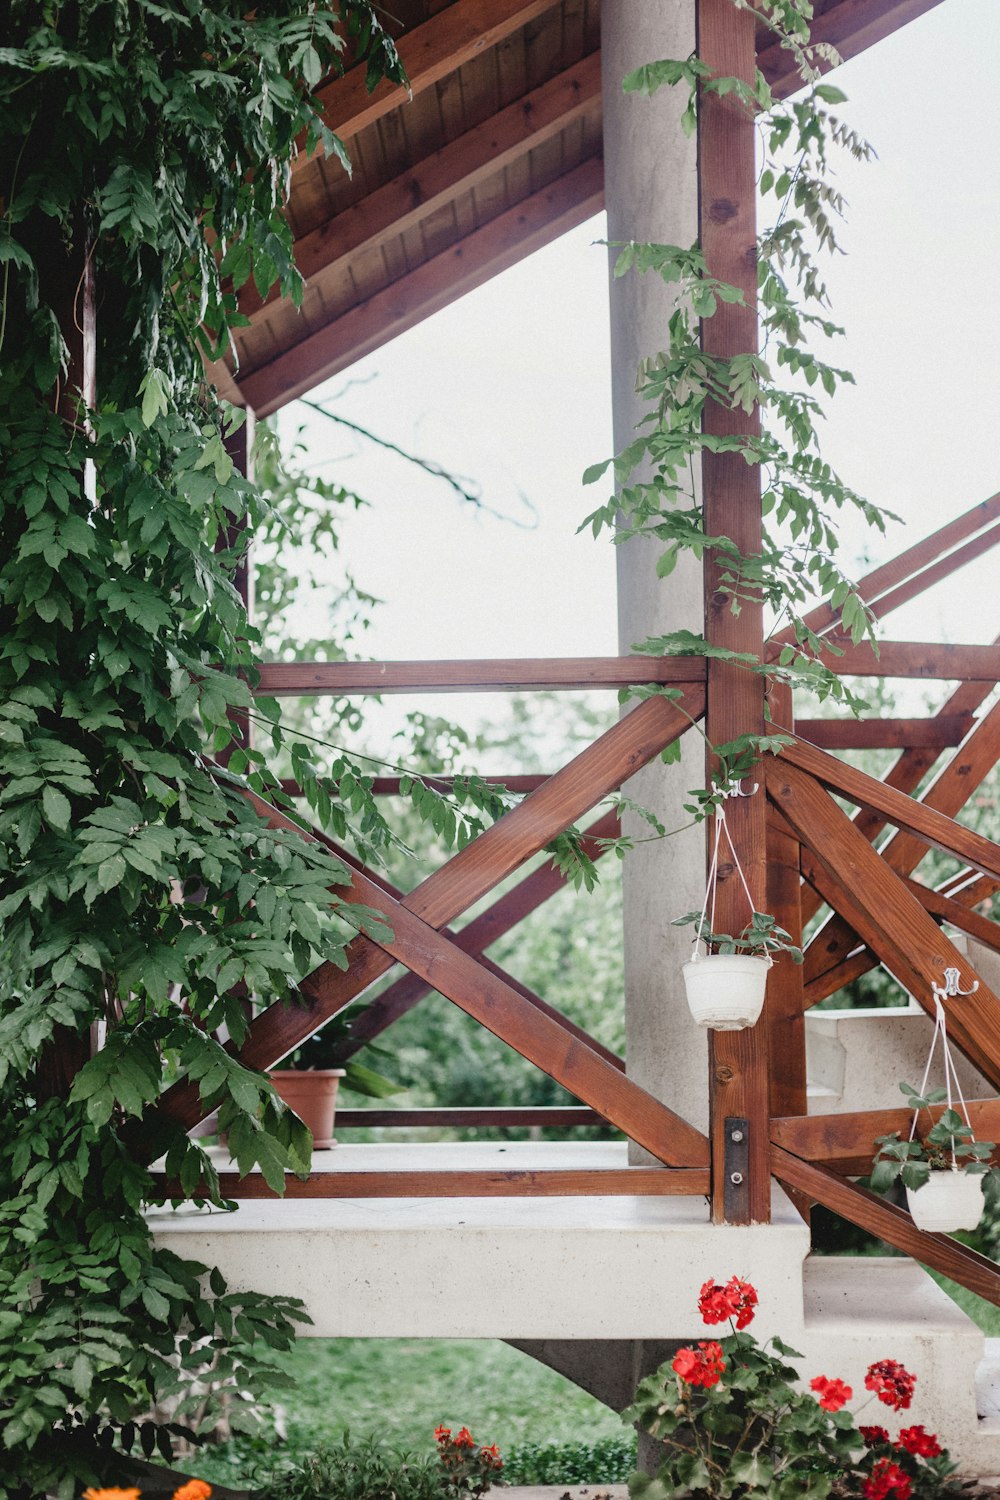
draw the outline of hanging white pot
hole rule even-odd
[[[977,1227],[983,1211],[983,1176],[955,1169],[931,1171],[928,1181],[918,1189],[906,1188],[908,1207],[916,1227],[931,1232],[948,1232],[956,1230],[972,1230]]]
[[[707,954],[696,956],[684,964],[682,970],[689,1008],[694,1019],[700,1025],[718,1030],[740,1030],[753,1025],[758,1020],[763,1006],[768,972],[771,964],[770,958],[735,954]]]

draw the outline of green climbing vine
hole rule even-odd
[[[678,630],[635,644],[639,652],[726,657],[771,679],[790,681],[860,712],[865,704],[828,663],[842,648],[810,627],[806,614],[819,603],[829,603],[852,641],[875,640],[874,617],[837,560],[839,512],[854,511],[878,533],[892,517],[848,486],[823,457],[818,424],[824,413],[819,392],[831,397],[852,374],[818,357],[809,341],[834,339],[844,331],[832,320],[818,256],[839,251],[838,226],[844,207],[831,164],[837,150],[863,162],[873,155],[871,146],[832,111],[846,99],[839,88],[821,79],[820,67],[838,61],[832,47],[809,44],[810,0],[732,0],[767,24],[794,60],[806,91],[787,102],[777,102],[759,69],[752,87],[739,78],[718,77],[696,56],[650,62],[625,77],[624,90],[648,96],[664,86],[687,91],[680,127],[690,134],[696,129],[700,96],[734,94],[756,120],[760,146],[759,195],[777,206],[773,222],[759,235],[758,298],[763,348],[723,358],[704,351],[699,328],[724,303],[743,303],[742,290],[711,277],[700,247],[630,242],[620,246],[614,274],[658,274],[676,293],[666,349],[643,362],[637,381],[649,408],[637,437],[619,456],[586,470],[585,483],[597,482],[611,467],[617,492],[585,519],[595,535],[611,530],[617,544],[642,534],[662,544],[656,572],[667,578],[684,552],[700,560],[710,553],[722,564],[721,587],[736,614],[746,601],[763,602],[770,618],[770,639],[786,633],[775,660],[723,650],[692,630]],[[705,534],[695,468],[705,452],[735,452],[762,471],[764,538],[760,554],[743,555],[730,538]],[[705,405],[709,401],[761,415],[759,436],[717,436],[702,430]],[[728,776],[744,775],[763,745],[741,741],[715,749]],[[711,809],[712,795],[698,795],[699,811]]]

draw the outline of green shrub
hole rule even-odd
[[[267,1500],[391,1500],[441,1500],[453,1493],[446,1481],[436,1454],[416,1456],[384,1446],[375,1435],[353,1443],[348,1432],[344,1432],[340,1443],[325,1445],[307,1456],[283,1458],[258,1477]]]
[[[525,1443],[512,1447],[505,1455],[503,1477],[505,1484],[518,1485],[557,1484],[601,1484],[624,1483],[636,1466],[636,1441],[633,1435],[624,1434],[599,1439],[592,1443]]]

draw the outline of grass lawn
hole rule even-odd
[[[426,1455],[434,1450],[433,1429],[440,1423],[456,1428],[466,1424],[480,1443],[496,1442],[504,1454],[518,1444],[591,1444],[608,1437],[619,1439],[629,1436],[616,1414],[567,1380],[523,1354],[498,1341],[448,1340],[300,1339],[289,1366],[298,1388],[283,1399],[289,1450],[305,1451],[323,1440],[336,1440],[346,1427],[354,1440],[376,1433],[387,1445]],[[190,1467],[208,1480],[235,1482],[243,1477],[243,1464],[224,1451],[216,1458],[199,1456]]]

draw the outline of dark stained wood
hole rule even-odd
[[[607,1127],[608,1121],[587,1106],[535,1106],[521,1107],[501,1106],[483,1107],[370,1108],[337,1108],[336,1121],[338,1131],[349,1128],[504,1128],[524,1127],[563,1128],[585,1126]]]
[[[257,1174],[241,1178],[235,1173],[219,1173],[222,1197],[235,1200],[266,1199],[521,1197],[708,1195],[709,1169],[676,1169],[631,1167],[598,1169],[478,1170],[439,1170],[429,1169],[314,1172],[306,1182],[287,1175],[283,1194],[276,1193]],[[164,1198],[187,1198],[180,1185],[161,1176],[153,1179]]]
[[[1000,953],[1000,925],[960,903],[911,879],[907,879],[906,884],[927,911],[965,932],[992,950]]]
[[[804,719],[796,721],[797,733],[814,745],[825,750],[912,748],[944,748],[959,745],[974,723],[972,715],[940,715],[930,717],[859,719]]]
[[[865,575],[857,584],[861,596],[872,606],[962,542],[1000,517],[1000,492],[961,514],[931,534]],[[824,635],[835,631],[840,619],[840,612],[825,604],[817,607],[805,616],[805,622],[812,631]],[[795,643],[792,629],[785,629],[774,637],[774,655],[782,644]]]
[[[699,237],[710,274],[743,290],[744,305],[720,304],[715,315],[702,323],[702,346],[709,355],[726,358],[758,351],[757,311],[755,122],[735,96],[702,92],[699,104]],[[749,1120],[748,1190],[745,1209],[728,1215],[740,1222],[768,1222],[770,1215],[770,1186],[767,1153],[768,1034],[766,1024],[738,1032],[709,1032],[709,1057],[714,1221],[725,1222],[725,1118],[735,1116]],[[736,453],[706,454],[702,456],[703,522],[706,534],[729,536],[745,556],[760,554],[762,533],[760,470]],[[728,661],[709,661],[706,733],[711,743],[722,744],[743,733],[764,733],[764,679]],[[729,0],[696,0],[698,56],[715,74],[754,81],[756,60],[753,12],[735,10]],[[739,615],[732,613],[730,596],[719,589],[724,566],[710,552],[705,559],[705,633],[711,644],[764,657],[763,613],[760,604],[744,599]],[[766,811],[763,796],[730,801],[727,806],[728,828],[744,868],[756,909],[766,909]],[[746,896],[731,863],[720,869],[716,910],[716,930],[739,932],[749,920]],[[709,401],[705,405],[704,431],[717,435],[755,436],[760,430],[759,411],[748,413]]]
[[[844,1218],[882,1239],[916,1260],[940,1272],[1000,1307],[1000,1268],[992,1261],[945,1235],[931,1234],[916,1229],[909,1214],[856,1184],[846,1181],[825,1167],[805,1161],[778,1146],[771,1146],[772,1170],[781,1183],[798,1189]]]
[[[323,86],[316,93],[327,123],[344,142],[412,97],[430,88],[470,59],[496,45],[550,7],[554,0],[460,0],[398,39],[397,46],[409,81],[409,90],[383,82],[369,95],[363,66],[352,68],[342,77]],[[301,151],[293,164],[293,170],[300,170],[309,158]]]
[[[559,1020],[569,1032],[577,1035],[614,1066],[624,1071],[624,1061],[532,991],[483,956],[485,950],[557,891],[565,888],[566,879],[550,860],[531,873],[456,934],[449,934],[460,948],[476,957],[539,1009]],[[351,1035],[341,1054],[344,1061],[382,1033],[430,992],[430,988],[419,976],[408,972],[377,996],[354,1022]],[[583,840],[583,851],[592,859],[599,859],[603,852],[598,840],[615,834],[618,828],[617,814],[611,811],[591,826]]]
[[[807,1082],[802,964],[795,964],[785,953],[777,955],[768,977],[765,1013],[769,1036],[769,1108],[771,1116],[806,1114],[807,1105]],[[794,942],[801,945],[802,935],[801,906],[800,841],[773,805],[768,805],[766,909],[791,936]],[[791,720],[791,690],[783,684],[777,690],[781,697],[781,718],[785,723]]]
[[[590,55],[434,152],[383,185],[316,226],[295,241],[295,263],[306,279],[329,272],[359,253],[368,253],[413,227],[457,195],[474,189],[483,179],[502,170],[508,162],[549,140],[587,111],[600,108],[600,54]],[[240,311],[251,316],[279,300],[276,290],[263,302],[251,281],[239,292]]]
[[[922,797],[920,805],[951,816],[958,812],[992,769],[1000,755],[1000,703],[975,726],[961,746]],[[856,938],[842,918],[831,917],[815,935],[806,959],[806,979],[809,984],[827,970],[833,969],[855,945]],[[925,841],[897,831],[880,850],[883,859],[899,874],[908,875],[919,865],[927,851]]]
[[[995,525],[956,550],[881,597],[872,605],[873,613],[880,619],[924,592],[939,581],[949,577],[956,571],[1000,544],[1000,525]]]
[[[704,662],[681,657],[664,658],[629,656],[623,657],[450,660],[312,663],[264,663],[259,667],[260,679],[255,691],[265,696],[294,696],[483,691],[557,690],[604,688],[616,690],[627,685],[654,683],[683,686],[705,681]]]
[[[831,797],[811,777],[781,759],[767,767],[768,794],[775,800],[823,869],[832,903],[902,985],[930,1015],[935,1014],[931,986],[942,983],[946,967],[957,969],[963,991],[978,982],[976,994],[949,1000],[949,1037],[995,1087],[1000,1086],[1000,1001],[917,901],[902,879],[886,865]]]
[[[904,793],[914,792],[938,757],[928,749],[911,748],[904,750],[884,779],[886,785]],[[958,716],[974,713],[989,695],[991,686],[983,684],[962,683],[950,696],[942,707],[939,717]],[[885,819],[871,809],[861,808],[855,817],[855,826],[873,843],[886,826]],[[803,892],[803,919],[806,923],[816,913],[819,904],[810,890]]]
[[[841,57],[846,59],[857,55],[939,4],[941,0],[826,0],[819,0],[810,33],[814,42],[828,42],[835,46]],[[776,97],[783,98],[801,88],[801,80],[795,70],[792,58],[763,28],[759,43],[758,62]],[[821,70],[826,71],[829,64],[821,63]]]
[[[896,1132],[908,1136],[912,1122],[912,1110],[899,1108],[771,1119],[771,1142],[807,1160],[823,1164],[846,1175],[869,1175],[877,1138]],[[979,1140],[1000,1141],[1000,1099],[966,1100],[973,1131]],[[923,1137],[947,1106],[941,1105],[920,1113],[917,1132]]]
[[[942,644],[921,642],[881,641],[877,656],[868,643],[855,646],[848,643],[842,645],[842,655],[824,657],[825,664],[837,674],[881,678],[945,679],[994,683],[1000,679],[1000,648],[994,645]]]
[[[259,415],[266,416],[341,371],[427,317],[593,216],[603,205],[603,169],[600,157],[592,156],[569,170],[561,177],[409,271],[339,316],[279,347],[266,361],[245,361],[240,373],[240,390]]]
[[[427,922],[442,927],[472,905],[534,853],[632,775],[689,727],[689,717],[698,720],[704,712],[704,691],[685,690],[682,711],[662,697],[643,702],[513,810],[410,893],[405,902]],[[240,1055],[249,1066],[266,1070],[305,1040],[391,967],[392,959],[367,938],[359,937],[348,947],[348,972],[323,964],[301,987],[304,1003],[292,1007],[276,1002],[254,1019]],[[153,1116],[163,1114],[190,1130],[207,1114],[195,1085],[181,1081],[166,1092]]]
[[[884,815],[886,819],[927,844],[968,863],[983,874],[1000,879],[1000,846],[923,803],[901,794],[874,778],[801,741],[783,748],[780,756],[769,762],[769,770],[779,763],[782,769],[775,772],[779,779],[785,767],[797,767],[836,793]]]

